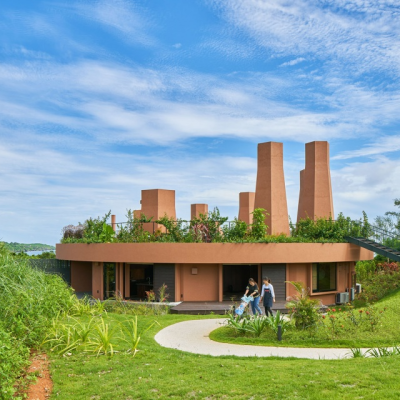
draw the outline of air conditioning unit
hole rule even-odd
[[[336,296],[336,304],[345,304],[349,302],[349,293],[347,292],[343,292],[341,293],[337,293]]]
[[[350,293],[349,291],[350,295],[350,301],[353,301],[355,298],[355,290],[354,288],[350,288]]]
[[[361,293],[361,284],[357,283],[356,282],[356,286],[355,289],[357,294]]]

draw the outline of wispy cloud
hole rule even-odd
[[[397,16],[399,12],[398,4],[391,1],[374,2],[370,1],[336,1],[314,2],[307,0],[299,0],[295,2],[284,2],[280,0],[261,1],[257,0],[215,0],[213,3],[217,4],[229,21],[252,36],[257,43],[271,52],[275,56],[301,56],[311,54],[323,61],[341,63],[341,69],[348,73],[357,73],[378,70],[399,73],[400,57],[400,26],[397,22]]]
[[[0,121],[18,123],[22,119],[25,125],[55,125],[65,130],[74,130],[107,142],[171,144],[176,141],[199,137],[232,137],[253,139],[305,141],[356,137],[369,131],[373,135],[376,121],[384,115],[388,122],[398,121],[396,101],[400,97],[398,93],[392,94],[392,100],[381,103],[383,99],[380,93],[341,84],[336,81],[326,81],[328,95],[312,97],[307,101],[314,105],[316,100],[325,107],[325,111],[311,111],[306,102],[301,88],[297,88],[296,83],[285,79],[286,89],[294,99],[298,96],[303,102],[296,105],[286,103],[278,97],[282,89],[280,80],[269,79],[264,83],[269,86],[267,91],[262,90],[263,76],[259,74],[246,76],[232,84],[232,79],[197,73],[192,71],[171,69],[162,71],[102,63],[84,62],[65,66],[54,64],[28,64],[24,67],[5,65],[0,66],[0,82],[2,86]],[[388,100],[388,94],[383,97]]]
[[[380,156],[386,154],[400,151],[400,132],[398,136],[380,137],[380,138],[367,145],[362,146],[360,149],[349,151],[344,151],[337,155],[332,158],[334,160],[341,160],[362,157]]]
[[[306,60],[306,59],[302,57],[298,57],[298,58],[291,60],[287,62],[281,64],[280,66],[283,67],[289,66],[293,66],[302,62]]]
[[[86,1],[83,3],[74,3],[71,5],[64,5],[75,12],[85,18],[96,22],[119,34],[131,43],[138,43],[149,46],[155,44],[155,38],[148,33],[149,29],[151,25],[149,20],[145,18],[144,12],[132,1],[120,0],[96,0],[92,1]]]

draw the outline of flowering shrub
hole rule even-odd
[[[146,301],[150,302],[154,302],[156,299],[156,298],[155,294],[153,290],[149,290],[151,291],[145,291],[146,297]]]
[[[359,303],[363,304],[376,302],[392,292],[400,289],[400,272],[393,270],[388,271],[390,267],[386,267],[386,272],[384,268],[380,272],[376,273],[372,276],[366,280],[362,281],[362,292],[358,294],[356,298]]]
[[[166,302],[169,296],[170,295],[166,292],[167,290],[167,286],[164,282],[161,287],[158,289],[159,301],[162,302]]]
[[[378,263],[376,267],[377,271],[378,272],[382,272],[388,274],[394,273],[395,272],[399,272],[399,264],[395,262],[386,262],[382,263]]]
[[[324,330],[326,336],[331,339],[337,338],[342,336],[346,333],[354,335],[359,331],[369,331],[374,332],[380,323],[386,308],[378,309],[369,305],[366,309],[355,310],[350,304],[345,308],[328,308],[327,313],[322,316],[319,327],[323,332]]]

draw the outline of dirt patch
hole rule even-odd
[[[45,400],[50,397],[53,385],[50,375],[49,366],[50,363],[46,354],[42,353],[34,353],[31,357],[31,364],[27,371],[27,374],[36,376],[36,381],[33,381],[29,386],[26,392],[28,400]]]

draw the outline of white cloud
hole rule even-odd
[[[182,44],[180,43],[176,43],[173,45],[171,46],[174,47],[176,49],[180,49],[182,46]]]
[[[388,211],[393,209],[393,199],[399,197],[398,184],[398,178],[400,175],[400,162],[397,160],[391,160],[381,156],[380,158],[369,162],[355,162],[347,165],[342,168],[332,171],[332,182],[335,207],[335,212],[344,211],[353,218],[360,217],[360,211],[365,210],[371,219]]]
[[[298,57],[298,58],[291,60],[280,65],[282,67],[289,66],[293,66],[302,62],[306,60],[306,59],[302,57]]]

